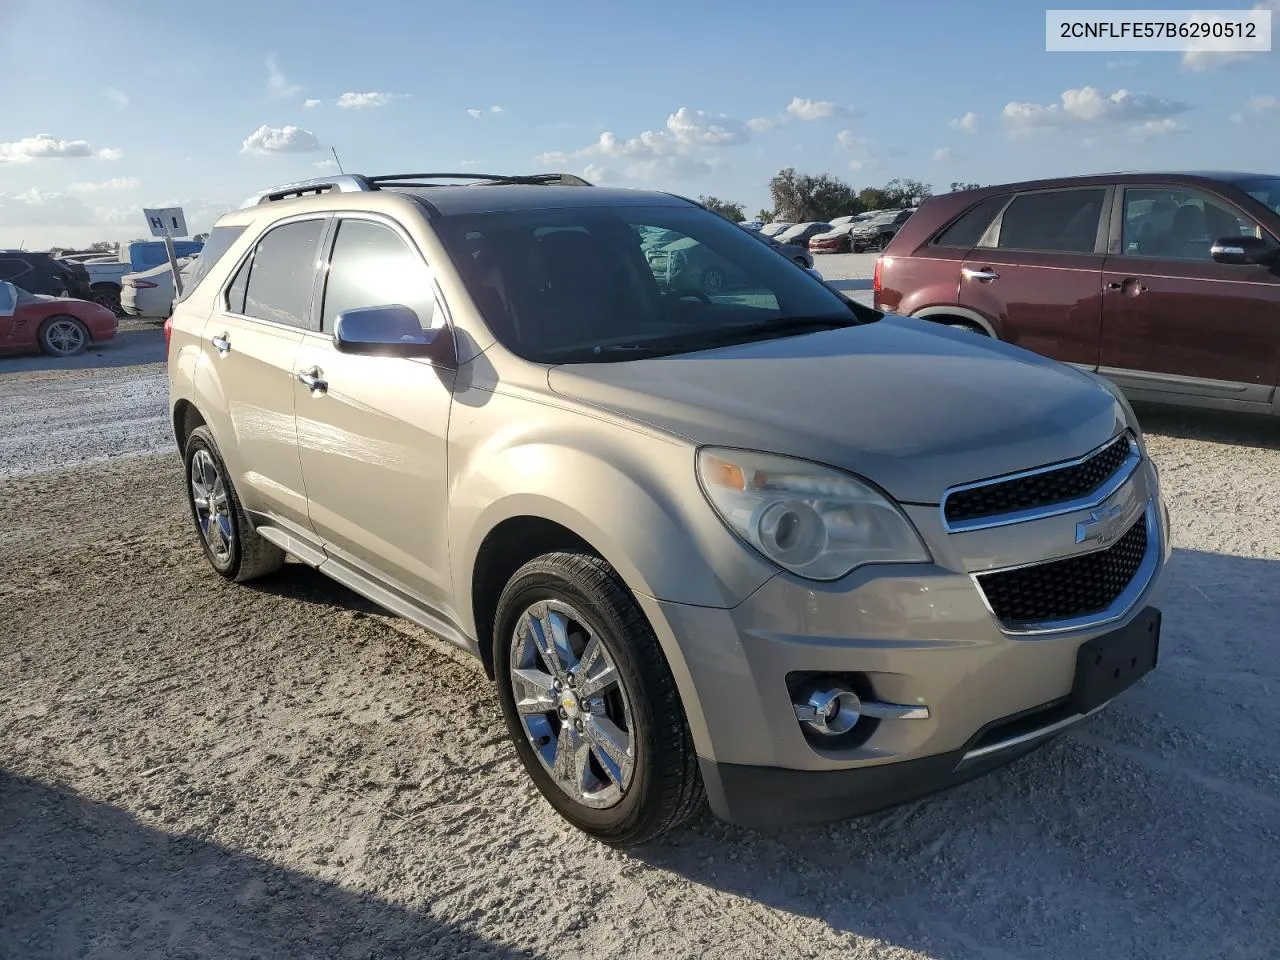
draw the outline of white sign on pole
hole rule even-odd
[[[186,237],[188,232],[183,208],[168,208],[144,209],[143,212],[147,219],[152,237]]]

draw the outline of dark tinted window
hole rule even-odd
[[[244,314],[245,300],[248,279],[252,266],[252,256],[250,256],[240,266],[227,292],[227,307],[230,312],[238,314]]]
[[[244,231],[245,227],[237,226],[214,227],[209,237],[190,271],[184,279],[184,287],[181,299],[185,299],[195,288]]]
[[[1007,195],[988,198],[970,208],[941,233],[933,242],[937,245],[970,248],[975,246],[993,219],[1008,199]]]
[[[436,326],[434,294],[428,269],[421,257],[410,249],[395,231],[384,225],[366,220],[342,219],[339,224],[324,293],[322,330],[332,332],[337,315],[346,310],[393,304],[408,306],[417,312],[424,328]]]
[[[277,227],[268,232],[258,243],[249,275],[243,314],[252,317],[300,327],[308,326],[308,311],[317,262],[319,243],[324,225],[323,220],[306,220]]]
[[[1034,193],[1019,195],[1005,211],[1002,218],[998,247],[1025,250],[1088,253],[1094,250],[1106,190],[1098,188]]]
[[[1256,223],[1238,213],[1224,202],[1197,191],[1177,187],[1127,188],[1124,193],[1122,237],[1122,253],[1129,255],[1169,259],[1210,261],[1212,244],[1219,239],[1243,236],[1261,238],[1263,233]]]
[[[498,340],[518,355],[539,362],[614,362],[675,353],[806,331],[783,321],[801,320],[818,328],[876,319],[880,315],[850,302],[722,217],[691,206],[633,204],[579,208],[524,210],[441,217],[434,223],[475,303]]]
[[[31,268],[25,261],[16,259],[0,257],[0,280],[15,281],[25,273],[29,272]]]

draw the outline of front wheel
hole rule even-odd
[[[571,824],[605,843],[620,846],[641,843],[680,825],[699,811],[704,795],[692,742],[672,674],[649,623],[613,569],[603,559],[584,553],[553,553],[531,560],[516,573],[501,594],[495,617],[494,663],[503,715],[521,761],[543,796]]]
[[[863,241],[859,240],[852,243],[852,249],[854,253],[863,253],[867,248],[867,244]]]
[[[708,295],[713,296],[720,293],[724,287],[725,279],[723,271],[716,267],[710,267],[703,271],[700,280],[700,284],[702,291]]]

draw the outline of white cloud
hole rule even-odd
[[[1182,52],[1181,63],[1183,68],[1192,72],[1205,72],[1245,60],[1258,54],[1254,52],[1234,51],[1223,48],[1233,43],[1233,39],[1208,37],[1191,41],[1192,48]],[[1257,11],[1272,11],[1273,31],[1280,12],[1280,0],[1261,0],[1251,8]],[[1202,18],[1209,24],[1223,19],[1213,16]]]
[[[470,108],[465,112],[474,119],[477,119],[482,116],[484,111],[480,109],[476,108]]]
[[[489,111],[492,114],[501,114],[505,112],[503,107],[497,104],[490,106]]]
[[[771,130],[778,126],[780,121],[769,117],[756,117],[750,119],[746,122],[746,126],[753,132],[766,132]]]
[[[123,151],[118,148],[104,148],[96,151],[95,156],[99,159],[112,162],[117,161],[123,157]]]
[[[324,149],[313,133],[291,124],[280,128],[274,128],[263,124],[244,140],[241,152],[266,154],[277,153],[315,152]]]
[[[313,98],[306,98],[303,103],[303,108],[310,109],[318,107],[322,105],[322,100]]]
[[[1186,132],[1187,125],[1171,117],[1166,117],[1160,119],[1148,120],[1131,128],[1131,134],[1140,139],[1147,139],[1170,134]]]
[[[491,106],[486,110],[482,108],[470,108],[466,111],[469,116],[474,119],[479,119],[487,113],[493,115],[500,115],[505,113],[505,109],[501,106],[496,104]]]
[[[339,108],[348,109],[361,109],[385,106],[396,95],[383,92],[367,92],[363,93],[351,92],[345,92],[337,99],[336,104]]]
[[[837,142],[840,148],[850,156],[848,166],[854,173],[879,167],[887,159],[902,156],[903,152],[895,148],[885,148],[869,138],[860,137],[850,130],[844,130],[837,134]]]
[[[1191,109],[1188,104],[1147,94],[1135,93],[1121,89],[1107,96],[1091,86],[1063,91],[1058,103],[1043,104],[1013,101],[1005,105],[1001,115],[1013,134],[1024,134],[1036,129],[1062,128],[1080,124],[1115,125],[1129,125],[1136,130],[1149,121],[1168,118]]]
[[[71,184],[67,189],[73,192],[86,192],[90,193],[107,190],[128,190],[136,188],[140,185],[140,181],[134,177],[118,177],[98,182],[81,181]]]
[[[324,171],[335,171],[339,168],[337,162],[331,158],[315,161],[314,160],[313,166],[318,169]]]
[[[746,124],[723,115],[714,117],[702,110],[680,107],[676,112],[669,116],[666,123],[667,129],[678,142],[689,144],[720,145],[734,145],[746,142],[749,138],[749,131]]]
[[[583,177],[592,183],[604,183],[614,181],[618,179],[617,175],[609,168],[599,165],[593,164],[589,164],[584,168]]]
[[[264,61],[268,74],[266,88],[268,96],[278,99],[290,98],[301,92],[304,88],[300,85],[290,83],[279,68],[277,63],[276,54],[272,53],[267,56]]]
[[[972,111],[970,111],[958,118],[954,118],[948,121],[948,126],[953,129],[967,133],[973,133],[977,131],[980,119],[978,114]]]
[[[94,153],[87,140],[60,140],[48,134],[37,135],[10,142],[0,142],[0,163],[25,163],[42,159],[57,159],[89,157]]]
[[[56,192],[43,192],[35,187],[19,194],[0,192],[0,222],[6,227],[61,227],[87,225],[95,221],[94,212],[79,198]]]
[[[128,95],[117,88],[113,87],[106,87],[103,92],[105,96],[115,104],[120,109],[128,108],[130,101]]]
[[[950,146],[943,146],[935,149],[932,154],[932,159],[936,162],[947,162],[959,158]]]
[[[808,98],[794,97],[786,108],[786,113],[801,120],[811,121],[833,117],[846,117],[855,115],[855,110],[832,101],[816,100]]]
[[[1273,95],[1258,95],[1250,98],[1246,104],[1246,109],[1250,111],[1259,113],[1275,109],[1280,106],[1280,99]]]

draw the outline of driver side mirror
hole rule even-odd
[[[12,317],[16,311],[17,301],[17,291],[13,284],[6,281],[0,281],[0,317]]]
[[[410,358],[421,357],[451,368],[457,365],[452,335],[447,325],[424,331],[417,312],[399,303],[379,306],[345,311],[337,315],[333,336],[334,347],[341,353],[375,356]]]
[[[1256,237],[1240,236],[1222,238],[1214,243],[1211,248],[1211,256],[1214,262],[1237,265],[1268,265],[1275,261],[1277,251],[1266,241]]]

